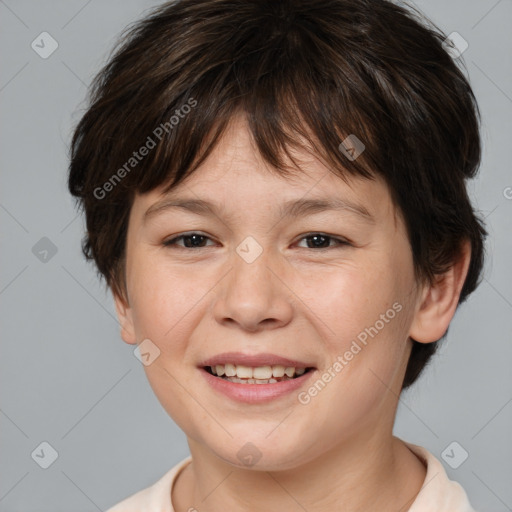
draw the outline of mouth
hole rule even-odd
[[[233,363],[220,364],[203,366],[204,371],[215,377],[231,382],[241,384],[269,384],[287,381],[296,379],[311,371],[315,370],[315,367],[294,366],[274,365],[250,366]]]
[[[311,362],[306,360],[290,359],[286,357],[270,353],[263,353],[251,354],[244,352],[225,352],[204,360],[197,366],[209,386],[215,391],[239,403],[250,404],[260,404],[269,403],[279,399],[285,399],[302,387],[313,377],[317,369]]]

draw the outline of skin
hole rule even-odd
[[[159,189],[136,197],[131,211],[127,236],[126,267],[127,297],[114,296],[124,342],[134,345],[148,338],[160,349],[160,356],[143,369],[162,406],[186,434],[193,462],[180,473],[171,493],[175,511],[260,511],[277,510],[304,511],[406,511],[420,490],[427,470],[403,442],[392,435],[397,403],[411,347],[410,337],[427,344],[443,336],[455,311],[469,263],[469,245],[465,245],[453,267],[433,285],[419,285],[414,277],[412,254],[400,212],[395,210],[386,184],[379,178],[373,181],[351,178],[347,185],[310,152],[294,150],[302,171],[287,179],[272,172],[256,150],[243,117],[236,117],[211,155],[196,172],[169,193],[173,197],[201,198],[223,205],[216,215],[207,216],[170,208],[143,221],[145,211],[164,197]],[[217,392],[203,379],[197,367],[205,358],[227,351],[269,352],[310,363],[319,370],[300,391],[307,390],[366,327],[372,326],[396,302],[403,307],[307,405],[299,403],[295,392],[264,404],[241,404]],[[280,218],[279,206],[288,199],[340,197],[365,207],[374,219],[371,223],[349,211],[327,211],[297,218]],[[248,235],[255,239],[264,252],[249,264],[235,250]],[[249,441],[262,453],[256,465],[247,468],[236,454]],[[163,243],[191,230],[202,235],[193,248],[185,248],[183,239],[168,248]],[[332,236],[317,243],[305,237],[313,232]],[[336,237],[349,241],[350,245],[336,245]]]

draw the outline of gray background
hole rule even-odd
[[[1,236],[0,300],[2,333],[0,367],[0,511],[101,511],[154,481],[189,453],[185,437],[158,403],[132,350],[120,337],[113,302],[82,257],[79,246],[84,225],[66,189],[67,153],[71,130],[83,111],[86,87],[107,56],[119,31],[159,2],[147,0],[70,1],[0,0],[1,75],[0,82],[1,134],[0,214]],[[445,345],[417,385],[401,397],[395,435],[425,447],[442,460],[450,477],[461,482],[477,510],[492,512],[512,510],[512,317],[511,254],[512,174],[510,170],[512,120],[512,2],[508,0],[457,1],[427,0],[414,3],[448,34],[457,30],[470,45],[463,55],[483,116],[484,151],[480,177],[471,184],[471,196],[489,224],[488,259],[482,285],[456,314]],[[50,58],[42,59],[31,47],[31,42],[45,30],[60,44]],[[444,449],[456,440],[470,456],[455,470],[440,457]],[[30,456],[46,440],[58,453],[58,459],[46,470],[36,464],[45,457]],[[48,244],[47,237],[58,251],[54,254],[37,253]],[[455,459],[463,452],[456,447]]]

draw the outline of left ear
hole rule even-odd
[[[127,298],[121,296],[114,292],[113,293],[114,302],[120,326],[121,333],[121,337],[126,343],[134,345],[137,343],[136,340],[132,311]]]
[[[426,285],[422,292],[422,296],[413,320],[409,334],[411,338],[421,343],[429,343],[439,340],[446,332],[456,310],[462,288],[468,272],[471,256],[471,247],[469,239],[462,243],[457,259],[445,273],[437,276],[435,284]]]

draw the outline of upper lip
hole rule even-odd
[[[302,361],[294,360],[271,353],[247,354],[240,352],[226,352],[214,356],[203,361],[200,365],[201,367],[207,366],[224,365],[229,363],[234,364],[239,364],[252,367],[280,365],[287,367],[304,368],[312,368],[314,365]]]

